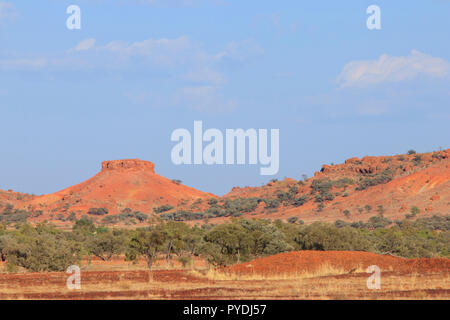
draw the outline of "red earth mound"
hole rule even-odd
[[[408,259],[366,252],[346,251],[297,251],[256,259],[249,262],[227,267],[224,271],[244,275],[249,275],[253,274],[262,275],[292,274],[316,271],[324,266],[329,266],[349,272],[356,268],[362,268],[365,270],[368,266],[377,265],[383,271],[391,271],[402,274],[407,273],[443,273],[448,274],[450,271],[450,259],[442,258],[430,258]]]

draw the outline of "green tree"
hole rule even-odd
[[[89,238],[87,245],[89,252],[104,261],[109,261],[114,255],[118,255],[124,251],[124,245],[125,239],[124,233],[118,230],[111,231],[107,230],[102,232],[98,232]]]
[[[131,237],[128,243],[128,246],[126,250],[126,261],[137,261],[140,257],[144,257],[147,263],[148,269],[151,270],[154,260],[157,256],[157,254],[163,250],[166,239],[166,233],[162,229],[160,225],[147,229],[139,229],[134,232]]]
[[[50,271],[64,271],[69,266],[80,260],[79,248],[73,242],[69,241],[65,233],[50,226],[43,224],[39,224],[35,229],[26,223],[12,233],[12,237],[2,238],[2,250],[6,255],[8,264],[22,267],[35,272]]]

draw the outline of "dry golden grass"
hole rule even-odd
[[[167,266],[164,261],[160,260],[148,278],[130,278],[131,273],[140,270],[145,270],[145,265],[140,261],[137,265],[115,260],[105,264],[98,262],[88,265],[82,265],[81,290],[68,290],[65,282],[68,276],[62,272],[53,282],[46,282],[46,274],[17,274],[10,278],[6,274],[0,284],[0,299],[7,299],[202,299],[446,299],[450,299],[450,282],[448,274],[396,274],[391,271],[381,272],[381,290],[371,290],[367,288],[366,282],[369,275],[359,266],[351,273],[335,267],[325,264],[313,272],[307,272],[291,274],[259,275],[255,274],[241,275],[226,273],[220,270],[202,268],[198,265],[196,270],[188,267],[183,270],[176,264]],[[97,278],[98,271],[112,273],[118,276],[111,278]],[[24,281],[19,279],[33,279]]]
[[[343,278],[329,277],[325,276],[319,277],[282,280],[221,280],[194,283],[187,281],[182,281],[170,283],[152,280],[145,282],[139,282],[123,280],[112,283],[94,283],[82,284],[81,290],[73,291],[69,290],[63,285],[40,286],[0,288],[0,292],[9,296],[14,299],[29,299],[29,294],[39,294],[43,292],[54,295],[59,298],[61,294],[70,295],[66,298],[78,299],[77,294],[84,295],[92,299],[450,299],[450,289],[448,281],[436,276],[431,277],[427,276],[416,277],[412,276],[387,276],[382,278],[381,290],[369,290],[366,286],[366,278],[356,275]]]
[[[263,280],[290,280],[319,277],[349,274],[344,268],[340,268],[329,264],[323,264],[313,271],[309,271],[289,273],[269,274],[260,274],[256,273],[244,274],[231,273],[222,271],[223,270],[211,269],[203,272],[195,270],[191,271],[192,274],[196,276],[203,276],[210,280],[221,281],[252,280],[256,281]],[[352,271],[355,273],[365,272],[362,266],[358,266]]]

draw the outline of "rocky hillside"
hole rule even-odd
[[[210,198],[215,196],[184,185],[179,181],[167,179],[155,173],[153,163],[136,159],[103,161],[101,170],[97,175],[79,184],[54,193],[40,196],[25,195],[12,192],[0,192],[0,203],[4,209],[8,205],[14,207],[18,214],[28,212],[30,221],[54,220],[61,221],[78,219],[85,214],[100,218],[107,215],[116,215],[122,213],[129,216],[135,213],[153,213],[155,208],[184,208],[188,207],[200,199]]]
[[[107,224],[135,223],[147,223],[148,219],[158,217],[167,220],[190,221],[194,223],[220,223],[232,217],[245,217],[288,220],[292,222],[301,221],[308,223],[315,221],[366,221],[373,216],[382,216],[391,220],[408,218],[412,219],[427,215],[448,215],[450,211],[450,150],[421,154],[412,153],[404,155],[356,158],[348,159],[345,163],[334,165],[325,165],[311,178],[301,181],[288,178],[281,181],[272,181],[261,187],[234,188],[222,198],[183,185],[178,181],[172,181],[155,173],[153,163],[135,159],[102,162],[102,170],[92,178],[80,184],[55,193],[36,197],[7,191],[0,191],[0,219],[13,222],[25,217],[30,221],[54,220],[59,223],[69,223],[86,214],[99,222]]]
[[[351,221],[365,220],[374,215],[381,215],[394,219],[403,219],[407,214],[412,218],[420,214],[450,214],[450,149],[444,151],[422,154],[411,154],[394,156],[354,158],[349,159],[342,164],[332,165],[325,165],[311,178],[304,181],[298,181],[291,179],[286,179],[282,181],[273,181],[262,187],[250,188],[234,188],[225,198],[254,198],[273,199],[272,203],[262,202],[253,215],[259,217],[268,216],[286,219],[293,217],[309,222],[318,220],[325,221],[333,221],[340,219]]]

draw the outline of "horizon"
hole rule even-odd
[[[39,196],[51,194],[65,190],[82,183],[92,178],[104,170],[103,165],[108,162],[125,161],[132,161],[136,160],[150,163],[154,166],[152,169],[155,174],[168,178],[164,176],[158,172],[158,165],[151,160],[135,158],[125,158],[121,159],[113,159],[105,160],[101,161],[99,168],[93,175],[80,182],[73,185],[67,186],[61,189],[52,191],[52,192],[40,194],[26,193],[31,195]],[[192,186],[188,185],[182,181],[179,183],[188,187],[194,188],[201,192],[210,193],[216,196],[221,197],[231,192],[234,187],[222,194],[217,194],[208,190],[198,189]],[[360,157],[359,159],[363,159],[365,157],[387,157],[399,155],[406,155],[407,152],[395,154],[375,156],[376,155],[368,155]],[[437,152],[444,152],[450,149],[440,149],[416,154],[427,154]],[[276,180],[292,179],[300,181],[304,179],[303,177],[296,179],[292,177],[285,176],[285,177]],[[250,187],[260,187],[262,185],[242,185],[237,187],[241,188]],[[351,159],[356,157],[346,159],[341,163],[330,163],[331,166],[335,165],[344,164],[346,160]],[[314,177],[315,173],[320,172],[321,168],[313,172],[312,176],[307,176],[307,179]],[[17,190],[9,189],[3,189],[6,191],[11,191],[15,192],[24,193]],[[270,177],[269,180],[262,184],[263,186],[271,181]],[[407,151],[416,151],[411,149]]]
[[[181,179],[185,185],[221,196],[237,186],[259,186],[273,179],[311,177],[323,164],[342,163],[351,157],[403,155],[410,149],[423,153],[449,148],[450,56],[450,26],[450,1],[436,0],[430,4],[401,1],[367,1],[300,3],[289,1],[284,3],[220,1],[122,1],[111,3],[87,0],[26,2],[0,0],[0,108],[3,120],[0,130],[4,158],[0,171],[0,189],[40,195],[52,193],[83,182],[99,172],[102,161],[136,158],[153,162],[157,173],[170,179]],[[215,128],[219,130],[260,128],[280,130],[279,171],[275,176],[260,176],[260,165],[175,165],[171,160],[171,133],[178,128],[193,129],[194,120],[202,120],[205,128]],[[66,25],[68,6],[73,4],[81,7],[81,30],[69,30]],[[369,30],[366,25],[368,7],[373,4],[381,7],[381,30]]]

